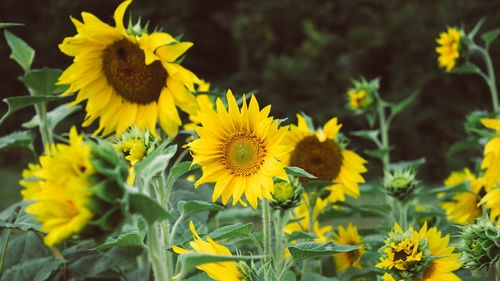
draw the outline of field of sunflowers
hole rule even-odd
[[[426,157],[395,161],[393,150],[402,143],[392,133],[394,127],[413,130],[400,119],[421,97],[422,89],[411,90],[388,100],[384,92],[385,78],[351,78],[350,83],[334,101],[343,103],[344,113],[360,119],[363,128],[354,130],[344,125],[342,115],[321,116],[307,111],[310,106],[298,107],[292,118],[279,115],[257,89],[244,92],[225,88],[205,78],[208,74],[192,71],[187,63],[193,43],[183,39],[187,34],[174,34],[133,13],[132,0],[125,0],[107,12],[109,20],[84,11],[70,16],[67,23],[75,26],[72,34],[61,38],[57,49],[72,61],[61,69],[46,67],[34,68],[35,50],[16,31],[25,27],[22,22],[0,22],[11,61],[16,65],[25,94],[3,98],[8,110],[0,116],[0,126],[13,119],[20,128],[0,136],[0,150],[4,153],[25,153],[30,162],[22,167],[21,179],[5,189],[16,190],[19,200],[1,199],[10,204],[0,211],[0,281],[86,280],[141,281],[185,280],[190,281],[348,281],[352,280],[383,281],[500,281],[500,113],[492,47],[500,35],[500,28],[484,28],[487,19],[481,18],[472,26],[444,26],[434,38],[434,65],[447,77],[462,73],[462,79],[477,79],[484,89],[489,108],[462,116],[466,138],[452,145],[449,153],[477,152],[437,184],[428,182],[425,173]],[[323,40],[311,21],[304,20],[304,29],[319,42]],[[22,122],[15,115],[34,109],[34,115]],[[364,150],[356,146],[356,140],[365,141]]]

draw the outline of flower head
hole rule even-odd
[[[383,281],[394,280],[410,280],[429,281],[452,280],[460,280],[452,271],[459,269],[463,263],[458,261],[459,254],[453,253],[454,247],[448,246],[449,236],[441,237],[441,233],[435,227],[428,229],[426,223],[418,233],[412,227],[405,232],[396,224],[394,229],[385,241],[385,245],[379,250],[380,256],[380,262],[375,266],[386,271],[383,277]]]
[[[363,242],[363,238],[359,235],[357,227],[352,225],[350,222],[347,228],[340,226],[338,228],[338,233],[333,232],[335,239],[333,240],[336,244],[345,245],[353,245],[361,247],[364,247]],[[337,270],[338,271],[343,271],[351,267],[362,268],[359,264],[361,258],[367,251],[363,249],[348,252],[335,254],[333,255]]]
[[[436,41],[439,45],[436,49],[436,51],[439,55],[438,59],[439,67],[445,67],[447,72],[449,72],[455,67],[457,59],[460,57],[460,47],[461,31],[455,28],[449,27],[447,32],[441,32],[439,38],[436,39]]]
[[[327,181],[332,181],[332,185],[325,188],[331,191],[328,200],[332,202],[339,200],[344,202],[346,194],[355,198],[360,196],[358,183],[363,183],[364,179],[360,174],[367,171],[364,165],[366,161],[353,151],[347,150],[335,139],[342,125],[337,123],[337,118],[333,118],[326,123],[323,127],[316,130],[309,128],[305,119],[302,115],[297,114],[298,124],[296,125],[292,124],[287,134],[283,140],[283,144],[294,147],[293,151],[285,155],[283,161],[286,165],[299,167],[316,176],[318,180]],[[307,182],[312,179],[301,178],[301,182]]]
[[[374,109],[373,106],[375,103],[375,97],[377,94],[379,87],[379,79],[374,79],[370,81],[366,81],[365,77],[358,80],[353,80],[353,87],[348,90],[347,93],[348,103],[347,107],[356,113],[361,114],[369,112],[372,113]]]
[[[416,174],[413,168],[397,168],[390,171],[385,171],[383,184],[386,191],[389,195],[401,201],[405,201],[409,198],[416,186],[418,182],[415,178]]]
[[[114,14],[115,27],[109,26],[90,13],[82,12],[83,22],[71,17],[78,33],[74,36],[65,38],[59,47],[62,52],[74,58],[73,63],[64,72],[59,79],[58,84],[66,84],[70,86],[63,95],[78,91],[76,99],[70,107],[87,99],[85,126],[89,125],[99,117],[99,127],[96,132],[105,135],[115,132],[119,135],[134,123],[141,130],[148,128],[153,135],[157,136],[156,125],[158,119],[162,129],[169,135],[175,133],[181,123],[176,106],[190,114],[196,112],[198,107],[196,99],[191,92],[199,79],[192,73],[174,61],[193,45],[189,42],[180,42],[167,33],[156,32],[151,34],[143,33],[139,34],[130,29],[124,29],[123,18],[126,9],[132,0],[126,0],[119,5]]]
[[[300,182],[297,177],[291,177],[289,182],[281,180],[275,183],[274,192],[272,195],[273,197],[273,201],[271,201],[271,206],[275,209],[286,210],[295,207],[300,203],[303,190],[302,184]]]
[[[232,255],[228,248],[215,242],[209,237],[207,237],[207,242],[200,238],[195,229],[192,221],[191,220],[189,226],[193,236],[193,241],[189,243],[193,250],[193,251],[174,246],[171,248],[174,252],[179,254],[190,253],[194,251],[198,253],[204,253],[216,255],[223,255],[230,256]],[[244,277],[238,268],[236,262],[232,261],[228,262],[224,262],[206,263],[195,267],[205,272],[212,278],[219,281],[240,281],[244,279]]]
[[[485,147],[484,152],[484,158],[481,164],[481,169],[486,169],[483,176],[486,180],[488,186],[496,186],[496,184],[500,184],[500,137],[498,135],[489,140]],[[495,130],[497,134],[500,133],[500,120],[494,119],[484,118],[486,119],[481,119],[481,123],[486,127]]]
[[[215,202],[220,196],[224,205],[232,195],[233,205],[240,201],[243,193],[252,207],[257,208],[257,199],[267,198],[271,200],[274,189],[273,177],[277,177],[288,182],[288,178],[284,169],[284,164],[277,159],[292,149],[280,142],[286,130],[278,127],[278,122],[269,117],[270,105],[260,110],[256,98],[252,95],[249,105],[243,98],[243,104],[240,110],[232,93],[228,90],[227,97],[228,105],[227,109],[219,98],[216,103],[217,113],[211,108],[201,108],[199,114],[201,118],[202,126],[194,128],[199,138],[188,144],[193,156],[193,164],[199,164],[202,168],[203,176],[195,183],[195,187],[206,182],[216,182],[212,198]]]
[[[29,165],[29,169],[23,172],[24,179],[19,183],[26,188],[21,191],[24,200],[31,200],[35,202],[26,207],[26,212],[35,216],[35,220],[42,223],[41,230],[48,233],[44,239],[45,244],[51,246],[75,235],[83,237],[98,237],[113,230],[122,222],[123,210],[120,205],[125,193],[123,181],[127,174],[126,166],[112,147],[106,146],[102,147],[84,142],[82,136],[78,135],[74,127],[70,130],[69,144],[59,144],[49,147],[47,154],[39,158],[40,165]],[[110,170],[108,166],[113,166]]]
[[[475,223],[466,225],[467,226],[462,227],[462,232],[460,236],[461,240],[458,247],[462,254],[462,260],[465,261],[465,267],[474,270],[480,270],[483,268],[489,269],[494,268],[500,257],[500,226],[495,226],[486,218],[480,216]]]

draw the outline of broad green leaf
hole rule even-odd
[[[307,182],[302,184],[305,190],[308,191],[313,191],[315,192],[320,191],[326,187],[335,184],[331,181],[324,181],[318,180],[320,181],[313,181]]]
[[[353,210],[361,213],[366,216],[371,215],[385,217],[391,212],[391,208],[389,205],[380,203],[376,204],[367,204],[353,205],[347,202],[338,201],[332,204],[338,206],[351,208]]]
[[[308,240],[312,240],[318,238],[318,237],[315,233],[309,232],[298,231],[294,231],[290,234],[286,233],[287,240],[290,241],[302,239]]]
[[[284,275],[282,279],[280,280],[285,281],[297,281],[297,279],[295,273],[291,271],[287,271]]]
[[[444,194],[459,192],[463,192],[470,191],[469,185],[469,181],[467,181],[451,186],[444,186],[436,188],[420,188],[414,191],[413,195],[416,196],[421,196],[434,195],[440,193],[446,193]]]
[[[477,74],[481,72],[481,71],[479,68],[479,67],[472,63],[468,62],[456,67],[455,66],[452,70],[452,72],[457,73],[462,73],[466,74],[467,73]]]
[[[197,213],[207,211],[217,211],[224,210],[224,207],[220,205],[203,201],[194,200],[192,201],[179,201],[178,204],[178,208],[182,215],[186,216]]]
[[[5,259],[4,270],[30,260],[34,259],[47,257],[52,255],[48,247],[44,245],[42,239],[37,232],[33,231],[28,231],[26,232],[22,232],[17,235],[11,235]]]
[[[375,149],[373,150],[364,150],[363,152],[368,155],[372,157],[381,159],[385,157],[393,148],[392,146],[388,148]]]
[[[47,113],[46,118],[47,116],[47,124],[50,130],[53,132],[58,123],[59,123],[63,120],[68,116],[77,111],[81,109],[81,105],[76,105],[68,109],[69,102],[59,106]],[[31,120],[22,124],[23,128],[32,128],[40,126],[40,119],[38,115],[35,115]]]
[[[173,218],[173,217],[164,207],[160,206],[158,202],[152,198],[148,196],[141,193],[129,193],[129,197],[130,211],[133,213],[137,213],[141,215],[148,223],[153,223],[156,221],[160,221]]]
[[[20,38],[6,30],[4,30],[4,34],[8,44],[11,50],[10,58],[16,61],[24,70],[26,73],[30,69],[32,62],[34,58],[35,52],[27,43]]]
[[[42,257],[44,258],[39,258],[27,260],[12,267],[6,270],[2,278],[2,281],[9,281],[13,280],[20,281],[42,281],[46,280],[50,276],[53,271],[57,269],[65,260],[58,260],[53,257]]]
[[[219,228],[207,235],[209,237],[216,241],[218,240],[236,237],[249,235],[251,232],[253,227],[253,223],[248,223],[244,224],[242,223],[238,223],[233,225],[229,225]]]
[[[297,167],[285,167],[285,170],[288,175],[311,178],[317,178],[317,177],[307,172],[301,168]]]
[[[263,256],[242,256],[234,255],[236,256],[228,255],[218,255],[202,253],[193,252],[191,253],[181,254],[179,257],[182,268],[181,272],[185,273],[191,269],[199,265],[209,263],[224,262],[233,261],[248,260],[261,259]]]
[[[0,23],[0,29],[13,26],[22,26],[25,24],[19,23]]]
[[[402,111],[415,100],[419,93],[418,89],[417,91],[415,91],[408,97],[400,102],[396,104],[391,106],[391,116],[395,116],[396,115]]]
[[[145,246],[143,242],[145,236],[138,232],[130,232],[128,233],[122,234],[116,238],[109,238],[102,244],[95,248],[95,249],[99,250],[103,250],[114,247],[126,246],[129,247],[133,246],[134,247],[143,247]]]
[[[13,113],[23,108],[43,102],[47,102],[59,100],[66,98],[66,96],[18,96],[14,97],[9,97],[2,100],[8,105],[8,111],[4,114],[0,120],[1,125],[5,119]]]
[[[184,162],[179,163],[171,168],[170,171],[171,176],[175,179],[176,179],[190,171],[190,167],[192,163],[193,162],[188,161],[184,161]]]
[[[165,148],[170,142],[170,140],[166,140],[156,147],[154,151],[151,153],[134,167],[136,174],[146,180],[150,179],[157,174],[165,170],[166,170],[170,160],[175,154],[177,150],[177,145],[172,145],[166,148]]]
[[[379,141],[378,137],[380,133],[379,130],[359,130],[361,131],[357,131],[351,132],[351,136],[352,135],[364,138],[369,139],[375,142],[376,143],[380,142]]]
[[[379,276],[384,274],[385,273],[381,270],[374,267],[361,268],[351,267],[346,270],[341,272],[338,276],[340,280],[356,280],[357,278],[369,280],[375,280],[376,276],[379,275]]]
[[[257,210],[246,208],[236,208],[232,207],[234,208],[228,208],[218,213],[217,216],[220,220],[239,220],[257,217],[262,215],[261,214],[259,210]]]
[[[477,33],[484,23],[486,19],[484,18],[486,17],[482,17],[476,24],[472,30],[468,33],[468,37],[469,37],[472,42],[474,38]]]
[[[445,157],[447,158],[449,157],[465,150],[477,148],[479,143],[477,138],[473,136],[469,135],[466,139],[456,142],[453,144],[451,146],[445,153]]]
[[[54,93],[57,87],[56,83],[59,77],[62,73],[62,71],[58,69],[45,68],[41,69],[36,69],[27,71],[24,76],[19,78],[31,91],[34,96],[48,96]]]
[[[267,276],[266,280],[269,281],[278,281],[278,276],[277,278],[276,274],[272,268],[273,267],[269,267],[268,271],[267,272]]]
[[[185,280],[188,281],[211,281],[215,280],[210,277],[204,272],[200,273]]]
[[[315,258],[322,256],[327,256],[338,253],[349,252],[355,250],[359,250],[360,248],[356,246],[350,245],[342,245],[336,244],[331,241],[325,243],[317,242],[305,242],[299,243],[294,246],[289,246],[288,248],[295,262],[297,262],[308,259]]]
[[[394,163],[392,163],[389,165],[389,169],[403,169],[410,168],[415,169],[419,167],[424,164],[425,164],[426,160],[425,157],[423,157],[418,159],[410,161],[402,161]]]
[[[19,202],[15,203],[4,210],[0,214],[0,227],[7,228],[15,229],[19,229],[25,231],[31,230],[40,231],[40,223],[36,222],[33,215],[28,214],[24,212],[24,208],[34,202],[24,201]]]
[[[497,28],[486,32],[482,34],[482,38],[485,42],[488,45],[497,38],[500,34],[500,28]]]
[[[310,272],[305,272],[302,277],[301,281],[338,281],[340,280],[335,277],[328,277],[322,276],[316,273]],[[350,279],[345,279],[348,280]]]
[[[21,147],[29,149],[33,151],[34,151],[33,143],[34,137],[33,133],[30,131],[18,131],[2,137],[0,137],[0,150],[3,149],[13,147]]]

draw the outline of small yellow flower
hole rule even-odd
[[[363,238],[359,235],[357,227],[352,225],[350,222],[347,228],[340,226],[338,228],[338,234],[333,232],[335,239],[333,240],[336,244],[345,245],[354,245],[360,247],[360,248],[364,247],[363,242]],[[361,268],[361,265],[359,263],[361,258],[367,251],[363,249],[348,252],[335,254],[333,255],[337,270],[338,272],[343,271],[351,267]]]
[[[486,169],[483,176],[486,180],[488,186],[495,186],[500,183],[500,136],[497,136],[488,141],[485,147],[484,152],[484,158],[481,164],[481,169]],[[494,119],[481,119],[482,124],[486,127],[494,130],[498,133],[500,133],[500,120]]]
[[[349,92],[348,90],[349,101],[349,105],[354,108],[359,109],[365,107],[368,103],[366,90],[361,90],[357,92],[350,90]]]
[[[212,278],[219,281],[239,281],[244,279],[237,266],[236,262],[232,261],[228,262],[224,262],[206,263],[195,267],[205,272]],[[200,253],[204,253],[216,255],[232,255],[230,251],[225,247],[212,240],[209,236],[206,241],[202,240],[195,230],[193,222],[191,220],[189,226],[193,236],[194,241],[190,242],[190,245],[195,252]],[[193,251],[184,249],[173,245],[172,250],[176,253],[181,254],[194,252]]]
[[[438,57],[439,67],[445,67],[447,72],[449,72],[455,67],[456,61],[460,56],[459,50],[460,44],[461,33],[458,29],[450,27],[447,31],[440,33],[440,37],[435,40],[440,46],[436,47],[436,51],[440,56]]]

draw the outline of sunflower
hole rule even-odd
[[[464,225],[473,222],[475,218],[481,216],[482,212],[481,208],[478,205],[478,198],[482,198],[488,191],[492,189],[491,187],[487,186],[486,181],[483,177],[478,178],[466,168],[461,172],[452,172],[450,176],[444,182],[446,186],[452,186],[468,180],[470,180],[470,188],[473,192],[457,192],[451,199],[451,201],[444,202],[439,205],[446,211],[447,217],[452,222]]]
[[[189,116],[189,120],[192,122],[184,124],[183,129],[185,130],[194,131],[197,125],[201,124],[201,119],[199,115],[199,111],[195,112],[197,113],[191,114]],[[200,108],[214,108],[214,104],[211,99],[209,95],[203,94],[198,94],[196,97],[199,107]],[[198,85],[197,92],[202,92],[209,91],[210,87],[210,83],[203,81],[205,80],[200,80],[199,84]],[[187,137],[187,141],[192,141],[194,138],[194,136]]]
[[[263,198],[272,199],[271,194],[274,190],[273,176],[289,182],[284,164],[277,159],[290,151],[291,147],[283,145],[281,141],[286,131],[284,128],[278,128],[278,122],[268,115],[270,111],[270,105],[260,110],[256,98],[252,95],[248,106],[244,97],[241,112],[230,89],[227,93],[228,107],[227,111],[220,98],[216,100],[217,113],[211,108],[201,108],[200,113],[202,126],[195,128],[196,133],[201,137],[188,144],[193,156],[193,164],[199,164],[202,168],[203,176],[195,183],[195,187],[207,182],[216,182],[212,198],[214,202],[221,196],[224,205],[232,195],[233,205],[240,201],[245,205],[241,200],[243,193],[253,208],[257,208],[257,198]]]
[[[461,279],[452,272],[462,267],[463,262],[459,262],[459,253],[453,253],[455,246],[448,246],[449,240],[449,235],[441,238],[441,232],[437,231],[436,227],[428,229],[427,224],[424,225],[418,233],[411,228],[405,232],[396,223],[394,231],[389,234],[389,238],[385,240],[385,244],[380,250],[382,257],[380,257],[380,263],[375,266],[383,269],[387,271],[382,278],[385,281],[405,280],[420,281],[439,281],[443,280],[452,281],[460,281]]]
[[[439,67],[445,67],[447,72],[449,72],[455,67],[456,61],[460,56],[459,50],[460,44],[461,32],[455,28],[449,27],[447,31],[440,33],[440,37],[435,40],[440,46],[436,47],[436,51],[439,55],[438,59]]]
[[[491,222],[495,222],[496,219],[497,220],[496,225],[500,227],[500,219],[496,218],[500,216],[500,188],[496,188],[487,192],[486,194],[481,200],[478,205],[486,204],[485,205],[486,209],[490,209],[490,213],[489,215]]]
[[[75,127],[70,129],[69,144],[58,144],[50,147],[48,153],[39,159],[40,165],[29,165],[29,169],[23,172],[24,179],[19,183],[26,188],[21,192],[24,201],[32,200],[36,201],[25,208],[26,212],[35,216],[35,220],[42,223],[41,230],[48,233],[44,239],[46,245],[51,246],[62,241],[79,232],[84,228],[94,215],[87,205],[91,200],[92,192],[88,189],[94,185],[88,178],[96,172],[89,160],[91,145],[83,143],[83,138],[77,134]]]
[[[224,262],[206,263],[195,267],[205,272],[212,278],[219,281],[239,281],[244,279],[237,266],[236,262],[232,261],[228,262]],[[231,252],[226,247],[221,245],[214,241],[209,237],[207,237],[207,241],[202,240],[195,230],[192,220],[190,222],[189,227],[194,236],[193,237],[194,241],[190,242],[190,245],[195,252],[200,253],[204,253],[216,255],[225,255],[232,256]],[[184,249],[173,245],[172,249],[174,252],[179,254],[192,253],[193,251]]]
[[[490,140],[486,145],[484,151],[484,158],[481,164],[481,169],[486,169],[483,176],[486,179],[488,186],[495,186],[500,183],[500,136],[496,136]],[[486,127],[495,130],[498,134],[500,131],[500,120],[494,119],[481,119],[482,124]]]
[[[72,64],[63,72],[57,84],[68,84],[69,88],[62,94],[65,95],[78,91],[75,101],[70,104],[70,107],[87,99],[86,109],[87,113],[83,126],[89,126],[95,119],[100,118],[98,128],[94,134],[107,135],[115,131],[118,136],[132,124],[142,129],[148,128],[154,136],[158,136],[155,128],[158,119],[162,129],[169,135],[176,133],[181,123],[176,106],[190,114],[196,113],[198,107],[196,99],[190,91],[194,91],[194,83],[198,83],[198,77],[174,61],[193,45],[189,42],[180,42],[167,33],[138,34],[126,30],[123,24],[123,17],[126,9],[132,0],[127,0],[120,4],[114,14],[115,27],[109,26],[90,13],[82,12],[83,23],[71,17],[77,31],[75,36],[65,38],[59,47],[62,52],[74,58]]]
[[[336,244],[345,245],[355,245],[360,247],[364,247],[363,243],[363,238],[359,235],[357,227],[352,225],[350,222],[347,228],[340,226],[338,228],[338,234],[333,232],[335,239],[333,240]],[[367,251],[363,249],[348,252],[335,254],[333,255],[336,266],[337,271],[343,271],[351,267],[362,268],[359,264],[361,258]]]
[[[308,127],[306,121],[302,115],[297,114],[298,125],[293,124],[289,126],[289,131],[283,139],[283,144],[294,147],[293,151],[283,157],[283,162],[288,166],[297,166],[316,176],[318,180],[334,182],[331,186],[325,188],[331,191],[328,200],[332,202],[345,200],[345,194],[356,198],[360,196],[358,183],[366,182],[360,174],[368,170],[363,165],[367,162],[353,151],[345,150],[335,139],[342,125],[337,123],[337,118],[333,118],[326,123],[323,128],[314,131]],[[311,179],[300,179],[303,181],[308,181]]]
[[[292,222],[284,227],[284,232],[290,234],[296,231],[312,232],[319,237],[314,239],[315,242],[327,242],[328,240],[325,234],[326,234],[332,230],[332,226],[325,226],[320,228],[317,219],[318,215],[324,211],[329,201],[317,198],[315,204],[312,209],[312,213],[310,215],[311,203],[307,194],[308,193],[304,193],[303,196],[302,204],[301,204],[293,209],[293,214],[291,217]],[[311,227],[311,219],[312,221],[312,230]]]

